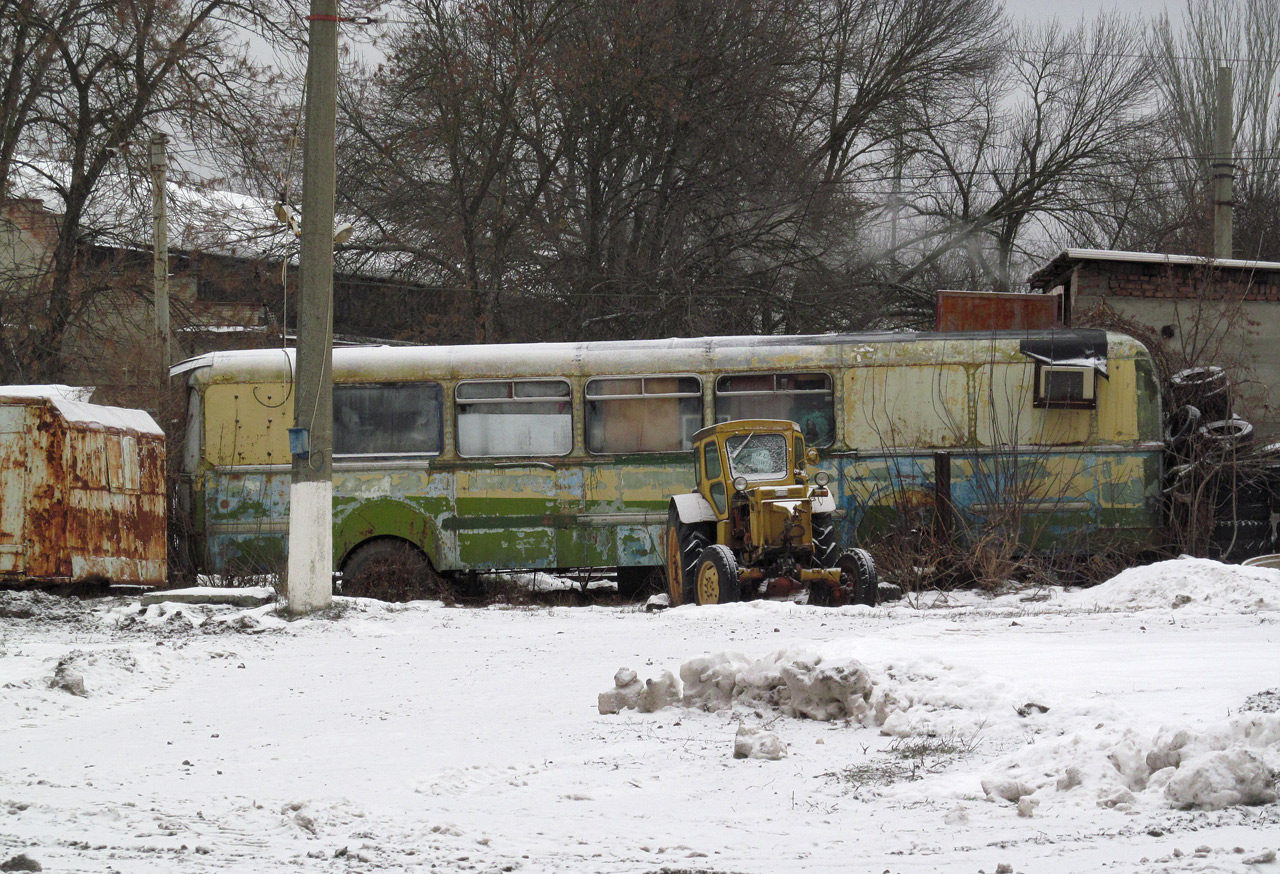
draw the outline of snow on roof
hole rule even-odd
[[[0,386],[0,394],[8,397],[61,398],[72,401],[89,402],[95,387],[87,386],[72,386],[61,384],[46,384],[44,385],[12,385]]]
[[[357,378],[370,373],[400,380],[428,372],[450,374],[455,378],[486,378],[517,375],[598,375],[634,372],[638,368],[657,368],[666,373],[686,373],[714,366],[802,369],[844,363],[896,360],[945,360],[947,356],[972,359],[975,343],[990,348],[991,332],[921,333],[880,332],[855,334],[732,336],[638,340],[423,346],[359,346],[334,349],[333,364],[335,379]],[[277,348],[213,352],[177,363],[170,370],[171,377],[208,368],[212,369],[200,379],[288,378],[296,366],[295,350]],[[1107,334],[1111,358],[1140,354],[1140,344],[1119,334]],[[1020,339],[1060,337],[1072,334],[1071,328],[1054,331],[1008,332],[1005,340],[1016,350]]]
[[[1064,250],[1047,264],[1031,274],[1028,281],[1032,288],[1044,288],[1073,262],[1088,261],[1105,261],[1150,264],[1196,266],[1210,265],[1222,269],[1280,271],[1280,262],[1233,259],[1216,259],[1198,256],[1113,250],[1081,249],[1068,248]]]
[[[87,401],[94,388],[60,385],[19,385],[15,386],[0,386],[0,404],[7,399],[42,399],[51,403],[61,416],[70,423],[98,428],[164,436],[164,432],[147,411],[89,403]]]
[[[200,252],[238,258],[258,258],[299,263],[300,242],[274,215],[275,201],[170,178],[166,184],[168,244],[171,251]],[[153,224],[150,182],[127,173],[105,174],[86,208],[83,225],[93,233],[94,243],[126,249],[149,250],[152,245]],[[62,199],[57,186],[65,184],[67,172],[64,164],[26,159],[16,163],[13,196],[37,199],[54,212],[62,209]],[[393,254],[370,256],[353,254],[345,258],[338,252],[338,271],[385,278],[403,275],[404,264]],[[352,217],[337,217],[337,223],[353,223],[357,237],[369,226]],[[354,257],[359,259],[359,265],[350,264]]]

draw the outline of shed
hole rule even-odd
[[[87,390],[60,386],[0,386],[0,580],[9,583],[73,583],[106,581],[149,586],[164,586],[167,572],[166,549],[165,442],[163,431],[145,411],[86,403]]]

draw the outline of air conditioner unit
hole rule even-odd
[[[1096,409],[1096,370],[1090,365],[1051,365],[1041,364],[1036,367],[1036,386],[1034,406],[1051,409]]]

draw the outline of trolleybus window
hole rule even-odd
[[[569,382],[562,380],[485,380],[458,383],[456,389],[457,431],[457,450],[460,455],[470,457],[565,455],[572,450],[572,414]]]
[[[437,382],[358,384],[334,385],[333,392],[334,456],[349,458],[425,456],[439,455],[442,444],[442,388]]]
[[[690,376],[648,376],[621,378],[597,378],[586,382],[586,439],[588,452],[597,453],[657,452],[687,450],[692,449],[692,436],[701,426],[702,408],[700,379]]]
[[[828,446],[834,441],[834,399],[830,375],[820,373],[782,373],[727,375],[719,378],[716,385],[716,422],[722,422],[740,419],[772,419],[794,421],[800,426],[807,445],[817,447]]]

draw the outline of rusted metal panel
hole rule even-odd
[[[1040,330],[1061,327],[1059,295],[939,290],[936,299],[936,330],[944,332],[1014,330]]]
[[[0,492],[5,493],[0,511],[0,576],[10,582],[77,582],[99,580],[146,585],[163,585],[167,575],[164,435],[145,412],[88,404],[56,395],[7,394],[0,386]]]

